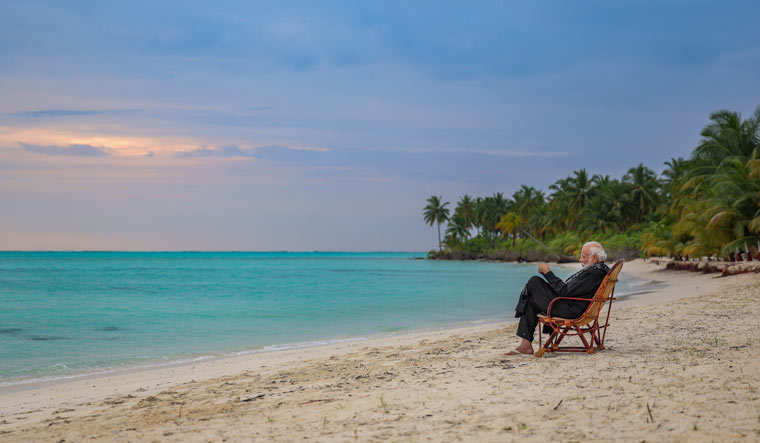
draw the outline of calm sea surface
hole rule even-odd
[[[514,305],[522,285],[535,272],[536,264],[515,264],[413,260],[423,253],[414,253],[114,252],[0,252],[0,386],[24,381],[135,366],[154,365],[172,361],[264,349],[295,347],[406,331],[512,318]],[[571,271],[554,269],[559,276],[565,278]],[[626,291],[626,281],[621,280],[618,291]]]

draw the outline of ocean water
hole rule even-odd
[[[423,253],[225,252],[0,252],[0,385],[138,366],[152,366],[180,360],[366,338],[405,331],[510,319],[522,284],[535,273],[536,264],[435,261],[415,260]],[[618,292],[636,284],[621,279]],[[572,273],[571,269],[554,269],[561,278]]]

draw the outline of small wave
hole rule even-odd
[[[188,358],[182,358],[170,360],[166,357],[164,362],[155,362],[146,364],[132,365],[127,365],[120,367],[105,367],[84,369],[80,372],[67,374],[49,375],[31,378],[21,378],[9,379],[5,381],[0,381],[0,388],[21,385],[79,379],[88,377],[101,376],[107,374],[157,368],[168,366],[187,364],[215,358],[219,356],[209,355],[204,355]],[[67,365],[61,363],[53,365],[56,369],[69,369]]]
[[[52,341],[67,340],[71,340],[71,338],[69,337],[57,336],[30,336],[26,337],[28,340],[37,341]]]
[[[338,339],[322,340],[311,341],[282,344],[270,345],[260,348],[234,352],[225,354],[227,356],[247,355],[266,352],[314,347],[327,345],[361,341],[369,340],[374,337],[365,337],[361,336],[359,337],[355,337]]]
[[[104,327],[96,328],[96,331],[105,332],[110,332],[119,331],[120,329],[114,326],[106,326]]]

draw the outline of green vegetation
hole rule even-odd
[[[430,197],[424,211],[425,221],[431,225],[438,223],[439,250],[430,252],[429,257],[454,258],[479,258],[543,260],[565,256],[577,256],[584,242],[593,239],[601,242],[613,257],[670,256],[680,259],[709,256],[732,260],[742,251],[756,258],[760,245],[760,106],[749,119],[742,120],[740,113],[723,110],[712,113],[709,124],[701,132],[702,139],[688,159],[671,158],[660,175],[642,164],[632,167],[619,179],[604,175],[591,175],[583,168],[551,185],[548,194],[524,184],[508,199],[501,192],[485,197],[461,196],[451,217],[441,197]],[[447,222],[444,240],[440,239],[440,225]]]
[[[441,203],[441,197],[433,196],[427,200],[428,203],[424,209],[424,218],[427,223],[432,226],[435,223],[437,223],[438,231],[439,252],[442,252],[442,246],[440,230],[440,224],[449,220],[449,209],[445,207],[450,203]]]

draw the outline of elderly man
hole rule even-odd
[[[537,314],[546,314],[549,305],[554,298],[562,297],[592,298],[604,278],[609,270],[608,266],[604,262],[607,254],[598,242],[588,242],[583,246],[580,259],[583,268],[571,276],[564,282],[552,273],[548,265],[543,263],[538,266],[538,272],[543,275],[546,281],[536,276],[532,277],[522,290],[516,309],[516,317],[520,318],[516,335],[523,339],[516,349],[504,355],[519,355],[523,354],[532,355],[534,351],[532,345],[535,329],[538,323]],[[578,318],[585,310],[589,302],[566,300],[559,300],[552,307],[551,316],[570,318]]]

